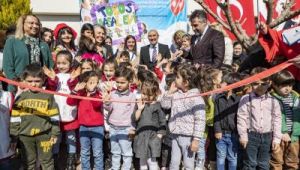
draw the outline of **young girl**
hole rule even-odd
[[[132,158],[133,153],[132,152],[132,143],[129,137],[129,132],[134,129],[131,122],[131,117],[134,111],[135,103],[126,103],[110,102],[106,102],[104,107],[109,113],[109,119],[107,120],[110,126],[109,131],[111,148],[112,158],[112,169],[120,169],[121,157],[123,157],[123,164],[121,169],[128,170],[131,168]],[[133,76],[133,71],[124,67],[117,70],[115,76],[116,74],[116,81],[117,89],[109,94],[111,100],[126,101],[130,101],[135,102],[136,98],[133,92],[131,91],[130,86]]]
[[[213,124],[214,122],[214,111],[215,113],[214,106],[214,101],[215,95],[211,95],[209,96],[205,96],[204,99],[205,103],[206,119],[207,130],[205,134],[205,136],[207,136],[208,151],[207,156],[208,156],[209,166],[213,169],[215,169],[216,163],[216,150],[214,130]],[[222,75],[223,75],[221,70],[212,68],[202,68],[201,72],[203,74],[201,82],[201,87],[202,92],[207,92],[219,88],[222,81]],[[204,157],[198,157],[198,160],[202,163],[201,159],[205,158],[205,154]],[[203,154],[198,153],[198,156]]]
[[[80,39],[79,44],[79,50],[77,54],[77,56],[81,56],[82,59],[92,59],[100,68],[103,62],[104,62],[104,58],[99,54],[95,51],[95,44],[91,38],[84,36],[83,35]]]
[[[49,29],[50,28],[43,27],[41,30],[41,39],[48,44],[49,47],[52,52],[54,44],[54,39],[53,30]]]
[[[120,57],[118,59],[118,64],[125,62],[130,62],[130,55],[128,51],[123,51],[122,53],[121,51]]]
[[[70,106],[66,103],[67,97],[56,95],[54,97],[57,104],[58,104],[60,116],[60,120],[61,130],[62,134],[60,138],[53,148],[53,152],[55,160],[55,165],[58,165],[58,158],[60,145],[61,141],[65,141],[68,147],[68,151],[67,170],[71,170],[75,169],[76,142],[76,137],[75,130],[79,128],[77,120],[77,108],[74,106]],[[61,93],[70,94],[71,92],[67,82],[71,77],[70,71],[72,60],[72,54],[68,51],[64,50],[57,53],[56,67],[57,73],[52,70],[47,69],[49,68],[44,67],[44,72],[48,77],[47,84],[47,88]]]
[[[60,23],[62,24],[58,24],[54,30],[54,36],[56,40],[56,42],[55,53],[56,53],[62,50],[68,50],[72,55],[74,59],[76,52],[76,47],[74,41],[76,39],[77,33],[70,27],[64,23]]]
[[[162,111],[160,103],[156,101],[157,98],[160,92],[158,82],[153,80],[147,80],[143,82],[141,90],[142,96],[141,100],[137,103],[137,109],[133,115],[133,120],[136,124],[136,135],[134,139],[134,143],[133,148],[134,148],[135,156],[140,159],[140,170],[147,170],[147,164],[150,170],[155,170],[159,169],[158,164],[156,158],[160,157],[161,153],[161,139],[165,133],[166,127],[166,118],[164,112]]]
[[[161,165],[161,170],[168,170],[171,158],[171,157],[172,137],[171,137],[169,128],[167,126],[166,134],[163,138],[162,140],[162,144]],[[174,74],[168,74],[165,79],[166,83],[164,89],[165,89],[164,92],[168,91],[171,87],[171,86],[175,86],[176,75]],[[166,119],[168,124],[169,117],[170,119],[171,109],[163,109],[163,110],[166,115]]]
[[[111,91],[114,87],[115,89],[115,73],[117,66],[117,62],[113,59],[109,59],[105,61],[102,67],[102,70],[103,74],[101,78],[101,82],[99,84],[100,89],[103,91]]]
[[[86,23],[82,26],[81,31],[81,38],[83,36],[88,37],[92,39],[94,39],[94,34],[93,29],[94,29],[92,24],[88,23]]]
[[[103,106],[102,102],[96,101],[84,100],[80,100],[72,98],[68,98],[66,103],[72,106],[77,106],[78,110],[78,122],[80,126],[79,130],[81,150],[81,166],[83,170],[87,170],[94,169],[90,165],[90,149],[92,149],[94,160],[94,168],[96,169],[103,170],[104,165],[103,162],[103,153],[104,121],[102,112]],[[94,71],[89,71],[81,74],[82,80],[80,83],[78,83],[72,92],[72,94],[77,95],[96,98],[101,98],[101,94],[97,89],[97,85],[99,81],[99,75]]]
[[[129,57],[130,61],[133,65],[137,65],[139,62],[139,57],[137,49],[137,43],[135,37],[131,35],[129,35],[125,38],[124,43],[124,50],[128,51],[129,53]]]
[[[199,144],[200,139],[203,138],[205,129],[205,105],[204,101],[202,97],[197,97],[194,95],[199,95],[199,90],[197,89],[199,81],[199,78],[196,76],[197,72],[196,68],[191,65],[187,64],[182,64],[178,69],[176,73],[176,78],[175,82],[176,86],[171,87],[167,93],[168,94],[163,95],[161,103],[163,108],[167,109],[171,109],[171,116],[169,120],[169,127],[170,131],[173,136],[172,143],[172,147],[170,169],[173,170],[178,170],[181,162],[181,157],[183,157],[183,165],[185,169],[194,169],[195,154],[198,150]]]

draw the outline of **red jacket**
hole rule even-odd
[[[103,103],[99,101],[81,100],[72,98],[68,98],[66,103],[72,106],[77,105],[78,113],[78,121],[79,125],[88,126],[103,126],[104,124],[104,119],[102,111],[103,109]],[[90,96],[90,97],[99,98],[101,97],[101,93],[98,91],[95,92],[95,93]],[[86,96],[86,92],[82,91],[78,92],[72,92],[72,94],[83,96]]]
[[[291,46],[290,46],[283,42],[282,33],[284,31],[277,31],[272,29],[268,29],[268,35],[264,35],[260,34],[258,39],[266,54],[266,59],[269,63],[273,61],[275,57],[280,56],[280,55],[286,57],[287,59],[291,59],[295,57],[300,54],[300,43],[296,43]],[[289,66],[288,69],[294,76],[296,80],[300,81],[300,71],[297,67],[293,66]]]

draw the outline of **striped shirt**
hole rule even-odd
[[[293,103],[293,99],[292,94],[290,94],[286,97],[282,98],[282,101],[283,109],[286,115],[286,125],[289,133],[290,132],[292,131],[293,119],[293,113],[292,109]]]

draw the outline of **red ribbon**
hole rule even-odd
[[[187,97],[183,98],[177,98],[172,100],[178,100],[187,98],[191,98],[195,97],[204,96],[215,94],[241,87],[260,80],[270,76],[292,65],[292,64],[287,61],[285,62],[280,64],[262,72],[258,74],[252,76],[233,84],[211,91],[192,96]],[[43,93],[44,93],[63,96],[82,100],[100,101],[104,101],[103,99],[99,98],[95,98],[80,96],[68,94],[61,93],[34,87],[33,87],[21,82],[17,82],[0,76],[0,81],[3,81],[11,85],[29,89]],[[127,103],[135,103],[138,101],[125,101],[113,100],[109,100],[110,102]]]

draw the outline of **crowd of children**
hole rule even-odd
[[[288,71],[284,70],[272,76],[242,87],[228,91],[201,97],[200,93],[211,91],[237,82],[248,76],[255,75],[267,69],[259,67],[255,68],[249,73],[239,73],[232,67],[213,68],[208,66],[193,66],[184,54],[189,51],[191,36],[183,35],[182,50],[174,52],[170,59],[164,59],[158,54],[155,68],[151,70],[136,62],[136,42],[133,36],[127,36],[124,48],[118,52],[116,56],[102,55],[108,49],[96,45],[91,25],[85,25],[82,30],[78,50],[74,46],[75,33],[64,25],[61,31],[54,33],[60,43],[53,53],[55,64],[53,69],[34,64],[27,65],[19,80],[32,87],[43,88],[61,93],[94,98],[98,100],[80,99],[42,93],[34,89],[19,88],[15,95],[0,90],[1,113],[0,118],[0,169],[11,169],[13,156],[20,155],[22,167],[26,169],[34,169],[38,167],[49,170],[62,169],[61,161],[66,161],[66,169],[75,170],[79,162],[82,170],[97,169],[127,170],[132,169],[149,170],[178,170],[182,168],[190,170],[216,169],[220,170],[253,169],[299,169],[300,106],[298,93],[292,89],[296,78]],[[67,152],[63,154],[64,146]],[[67,158],[62,157],[67,153]]]

